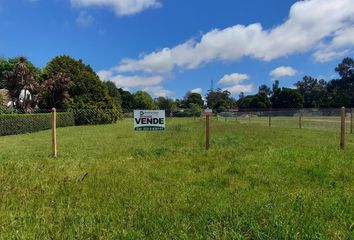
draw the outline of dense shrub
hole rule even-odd
[[[181,118],[186,117],[191,117],[193,116],[192,113],[191,113],[188,111],[182,111],[184,112],[180,111],[182,112],[177,112],[172,115],[175,117]]]
[[[0,115],[0,136],[20,134],[34,132],[49,129],[51,128],[51,113],[41,113],[39,114],[6,114]],[[71,126],[75,125],[75,121],[73,113],[57,113],[57,127],[62,127]]]
[[[75,104],[75,107],[69,110],[73,112],[75,120],[75,124],[78,125],[87,125],[108,124],[117,122],[118,119],[121,118],[121,112],[116,108],[114,104],[113,105],[111,101],[109,103],[103,104],[99,103],[83,104]],[[105,108],[108,104],[109,108]]]
[[[13,107],[9,108],[5,106],[0,106],[0,114],[14,114],[16,113],[16,109],[12,108]]]
[[[89,108],[87,109],[83,109],[73,110],[74,117],[76,126],[77,125],[88,125],[107,124],[114,123],[118,120],[119,116],[119,114],[117,110],[110,110]]]
[[[70,80],[68,91],[68,97],[63,104],[61,104],[64,109],[90,109],[98,110],[97,113],[92,113],[92,118],[89,120],[90,114],[80,120],[80,122],[86,118],[88,121],[83,121],[83,124],[90,124],[111,123],[115,122],[118,117],[121,107],[118,97],[119,93],[111,94],[115,97],[110,96],[108,87],[101,81],[99,77],[92,68],[81,60],[76,60],[68,56],[65,55],[53,58],[42,71],[49,79],[54,79],[59,74],[64,73]],[[50,109],[55,106],[47,101],[42,101],[39,106],[43,109]],[[101,109],[114,109],[109,114],[103,113]],[[102,115],[101,119],[98,115]]]
[[[182,113],[182,111],[174,113],[173,116],[176,117],[182,117],[180,118],[187,117],[201,117],[203,113],[203,110],[199,105],[195,104],[190,104],[192,105],[191,108],[185,109]]]

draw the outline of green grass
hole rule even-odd
[[[270,128],[255,124],[249,125],[236,122],[211,121],[211,149],[208,153],[203,150],[204,126],[203,121],[184,120],[168,120],[166,132],[133,132],[132,120],[124,120],[115,125],[72,127],[58,129],[58,146],[59,156],[56,160],[50,157],[50,131],[46,131],[24,135],[0,137],[0,239],[354,239],[354,136],[347,134],[347,151],[340,151],[337,132],[290,128]]]
[[[340,117],[332,116],[302,116],[302,128],[308,129],[321,130],[328,132],[329,131],[336,132],[340,133]],[[299,128],[299,117],[297,116],[292,117],[280,116],[273,116],[271,119],[271,123],[273,127],[292,128]],[[237,119],[240,123],[247,124],[251,121],[251,124],[257,124],[265,126],[269,126],[269,120],[268,116],[264,117],[260,117],[252,115],[250,120],[247,116],[238,117]],[[346,117],[346,130],[349,134],[350,130],[350,117]],[[236,121],[236,118],[230,118],[226,121]],[[224,120],[225,118],[220,117],[219,120]]]

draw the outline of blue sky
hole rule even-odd
[[[0,56],[9,57],[24,55],[36,65],[42,67],[55,56],[65,54],[82,59],[96,70],[102,79],[115,81],[118,86],[132,90],[143,89],[149,92],[155,97],[159,95],[179,98],[192,89],[205,95],[213,80],[215,88],[229,89],[236,98],[241,90],[249,94],[256,93],[260,84],[271,85],[275,79],[279,79],[282,86],[290,87],[305,75],[327,79],[336,77],[334,69],[343,57],[348,56],[353,57],[354,43],[354,7],[353,0],[312,0],[306,1],[280,0],[138,0],[0,0]]]

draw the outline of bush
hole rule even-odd
[[[28,133],[50,129],[51,127],[51,113],[43,113],[39,114],[8,114],[0,115],[0,136]],[[57,127],[62,127],[73,126],[75,125],[75,121],[73,113],[57,113]]]
[[[177,112],[173,114],[174,117],[181,118],[188,117],[192,117],[191,113],[187,111],[183,111],[183,112],[181,111],[179,112]]]
[[[0,106],[0,114],[14,114],[16,113],[16,109],[15,109],[11,107],[10,108],[5,106]]]
[[[174,113],[174,117],[179,117],[183,118],[184,117],[201,117],[203,114],[203,110],[199,105],[195,104],[191,104],[191,107],[183,111]]]
[[[117,109],[102,109],[94,107],[87,107],[84,109],[74,109],[72,110],[74,115],[76,125],[87,125],[106,124],[115,123],[120,118],[120,114]]]

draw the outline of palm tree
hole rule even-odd
[[[46,100],[49,107],[54,107],[58,109],[62,109],[65,108],[65,101],[69,98],[68,89],[69,91],[70,78],[67,74],[60,72],[52,78],[47,79],[44,83],[44,87],[46,88],[47,92],[45,93],[46,95]]]
[[[9,94],[12,100],[13,106],[14,107],[27,113],[31,107],[34,107],[36,99],[35,97],[39,92],[39,85],[35,80],[32,73],[26,65],[26,58],[20,57],[15,67],[14,71],[8,73],[6,77]]]

